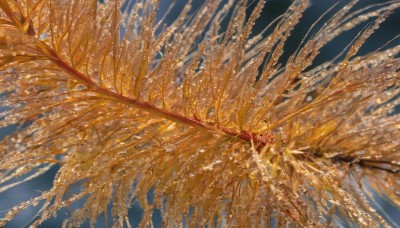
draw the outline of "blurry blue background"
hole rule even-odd
[[[9,190],[0,195],[0,217],[4,216],[6,210],[17,204],[40,194],[41,191],[47,190],[51,187],[53,178],[59,167],[52,167],[45,175]],[[294,49],[295,50],[313,22],[336,1],[320,1],[314,0],[311,8],[307,10],[303,17],[301,22],[296,28],[286,44],[286,55],[283,56],[282,61],[285,62]],[[375,50],[380,47],[388,41],[400,34],[400,12],[395,12],[386,22],[382,24],[380,28],[366,43],[360,52],[359,55]],[[362,29],[362,25],[340,36],[323,49],[322,53],[317,58],[314,65],[318,65],[336,56],[357,34]],[[281,0],[271,0],[267,2],[261,18],[257,21],[255,31],[260,31],[274,19],[285,11],[291,3],[291,1]],[[6,226],[11,228],[18,227],[23,227],[27,225],[35,215],[40,208],[40,204],[38,207],[27,209]],[[393,227],[400,227],[400,210],[381,198],[381,206],[376,208],[379,212],[385,211],[386,215],[390,216],[394,223]],[[58,216],[43,223],[40,227],[61,227],[62,221],[67,218],[69,213],[66,209],[59,211]],[[134,228],[137,226],[143,213],[136,202],[129,212],[131,224]],[[175,16],[179,13],[186,1],[182,0],[178,0],[178,4],[173,10],[171,16],[166,19],[172,21]],[[153,216],[155,227],[161,227],[161,215],[159,211],[155,211]],[[389,2],[387,1],[381,1],[365,0],[358,4],[356,8],[360,8],[364,6],[379,2]],[[14,131],[13,127],[0,129],[0,139]],[[171,0],[161,0],[160,5],[160,12],[165,11],[171,2]],[[105,227],[104,218],[99,217],[96,227]],[[400,39],[395,39],[388,47],[400,44]],[[347,1],[342,1],[336,9],[340,9]],[[195,1],[195,6],[199,6],[204,0]],[[81,227],[89,227],[88,221]],[[252,8],[253,7],[249,7],[249,12]]]

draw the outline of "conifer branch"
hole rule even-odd
[[[253,28],[267,2],[261,1],[205,1],[195,11],[190,0],[173,21],[166,23],[171,11],[179,6],[172,4],[163,16],[157,0],[96,1],[0,0],[0,103],[6,110],[0,113],[0,127],[17,125],[17,131],[4,138],[0,144],[0,194],[47,171],[51,166],[60,166],[51,189],[10,209],[0,221],[0,226],[7,224],[21,211],[41,203],[42,207],[31,225],[36,227],[60,210],[84,198],[85,204],[71,214],[65,225],[80,226],[87,218],[93,226],[101,213],[108,217],[110,204],[114,226],[130,226],[128,210],[136,198],[144,211],[140,227],[152,226],[152,213],[157,208],[162,209],[163,224],[167,227],[181,226],[183,221],[191,227],[207,225],[246,226],[265,226],[274,221],[280,226],[339,226],[345,223],[363,226],[394,225],[392,220],[377,213],[370,203],[375,194],[389,198],[400,207],[399,185],[400,159],[400,115],[395,111],[400,99],[400,44],[358,57],[361,48],[382,23],[400,8],[400,2],[395,0],[352,10],[359,1],[353,0],[341,8],[335,5],[315,22],[287,61],[282,61],[287,40],[310,6],[309,0],[297,0],[267,28],[256,35]],[[319,66],[312,65],[321,50],[341,34],[360,25],[367,25],[337,57]],[[68,189],[80,185],[79,192],[71,196]],[[154,188],[154,199],[148,200],[150,190]],[[369,186],[376,192],[371,195],[364,186]],[[256,4],[250,13],[249,4]]]

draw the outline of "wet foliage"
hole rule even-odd
[[[160,13],[157,0],[98,1],[94,0],[0,0],[0,70],[1,116],[0,127],[17,126],[17,130],[0,143],[0,193],[40,175],[53,166],[60,166],[52,188],[10,209],[0,221],[1,227],[27,207],[42,205],[31,226],[37,226],[61,209],[69,207],[79,200],[84,200],[82,207],[73,211],[63,226],[78,226],[88,219],[93,225],[102,213],[117,226],[129,227],[128,210],[136,199],[145,212],[140,227],[152,226],[152,212],[160,208],[164,227],[179,227],[183,224],[193,227],[207,225],[221,227],[316,226],[349,224],[374,227],[394,224],[380,216],[371,205],[377,195],[390,199],[394,205],[400,206],[400,115],[394,111],[400,100],[400,46],[396,37],[380,48],[364,55],[357,54],[366,41],[392,13],[399,11],[400,1],[386,1],[354,10],[359,1],[352,1],[339,8],[335,4],[314,23],[297,49],[286,53],[285,44],[310,4],[309,0],[297,0],[276,20],[259,33],[254,32],[254,26],[267,3],[242,0],[205,1],[196,9],[189,0],[171,24],[165,21],[177,4],[172,4],[166,12]],[[341,54],[318,66],[312,65],[322,48],[343,33],[360,26],[361,30],[350,44],[343,44]],[[290,56],[283,64],[280,60],[284,52]],[[146,194],[154,190],[154,198],[150,202]],[[79,191],[70,195],[70,188],[79,186]]]

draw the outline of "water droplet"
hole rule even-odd
[[[164,146],[165,153],[166,152],[168,153],[174,151],[176,148],[177,147],[173,144],[169,143],[165,145]]]

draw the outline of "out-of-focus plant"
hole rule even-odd
[[[84,199],[82,207],[74,211],[64,225],[78,226],[89,218],[91,225],[110,205],[115,226],[129,226],[128,211],[136,197],[145,212],[140,226],[151,225],[153,209],[160,208],[165,227],[181,226],[183,222],[189,226],[210,225],[261,227],[273,224],[303,226],[339,225],[344,222],[364,226],[389,225],[369,204],[374,192],[391,200],[400,207],[400,115],[393,112],[399,101],[400,45],[380,49],[362,56],[357,56],[360,47],[388,16],[399,9],[400,1],[388,1],[351,11],[358,1],[354,1],[332,14],[335,5],[312,26],[297,50],[292,50],[290,58],[284,64],[280,64],[286,40],[310,4],[309,0],[296,0],[280,18],[258,34],[253,33],[253,27],[264,6],[264,1],[206,1],[197,9],[192,9],[191,2],[187,3],[178,17],[167,26],[165,20],[174,4],[162,15],[157,15],[159,0],[98,1],[94,0],[0,0],[0,83],[1,105],[7,109],[1,113],[1,126],[17,125],[17,131],[2,140],[0,148],[0,192],[40,175],[54,165],[60,167],[51,189],[9,210],[0,222],[3,226],[24,209],[44,201],[38,217],[31,225],[36,226],[61,209]],[[319,66],[311,66],[314,60],[324,46],[341,34],[360,25],[365,26],[348,46],[344,45],[340,55]],[[77,185],[81,187],[78,193],[70,194],[68,189]],[[148,202],[147,193],[154,188],[154,200]],[[255,4],[252,12],[247,11],[250,4]]]

